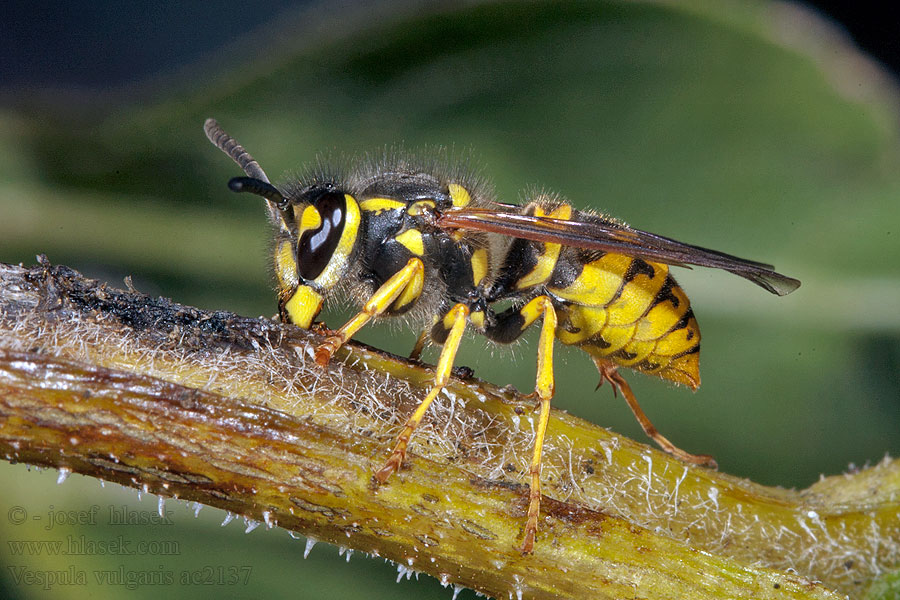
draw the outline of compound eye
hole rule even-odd
[[[305,280],[309,281],[317,278],[329,263],[340,241],[344,228],[346,216],[346,199],[343,193],[335,192],[327,192],[318,197],[314,202],[313,206],[307,207],[306,211],[314,210],[319,216],[318,220],[312,218],[307,219],[305,214],[302,221],[314,225],[310,227],[301,227],[297,249],[297,258],[299,275]]]

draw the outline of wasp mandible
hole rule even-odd
[[[747,279],[775,294],[786,295],[799,287],[800,281],[775,272],[773,267],[635,229],[608,217],[576,209],[561,199],[542,193],[524,205],[497,203],[484,183],[470,179],[459,169],[422,164],[400,155],[363,163],[341,178],[320,173],[275,188],[257,162],[211,118],[203,126],[209,140],[234,160],[247,175],[229,180],[230,189],[264,197],[275,232],[273,260],[278,283],[280,318],[308,330],[327,299],[343,294],[361,310],[319,345],[314,355],[318,364],[325,367],[334,353],[373,318],[406,315],[423,326],[411,357],[417,359],[428,339],[441,346],[432,388],[406,422],[386,462],[373,476],[381,484],[402,465],[412,433],[449,379],[464,330],[469,326],[495,343],[513,343],[534,323],[540,322],[535,393],[540,410],[531,465],[529,504],[521,551],[532,553],[538,526],[542,450],[554,388],[553,353],[555,340],[584,350],[597,366],[602,381],[620,391],[646,433],[665,451],[689,463],[715,465],[711,457],[684,452],[659,433],[645,415],[618,369],[626,367],[696,389],[699,385],[700,332],[687,296],[668,271],[670,265],[720,268]],[[513,305],[497,312],[493,306],[503,300]]]

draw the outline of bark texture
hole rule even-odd
[[[496,597],[559,598],[817,598],[862,597],[875,576],[900,567],[900,461],[890,459],[864,471],[825,478],[802,492],[771,488],[678,461],[662,453],[561,412],[553,412],[546,445],[542,515],[535,554],[525,557],[518,553],[528,500],[527,475],[532,443],[532,402],[477,380],[455,380],[438,399],[414,437],[407,466],[380,487],[370,477],[383,462],[396,435],[431,381],[429,369],[354,343],[341,350],[328,369],[319,369],[311,358],[317,335],[270,321],[196,309],[138,293],[112,289],[45,261],[33,268],[0,264],[0,455],[9,460],[59,468],[213,506],[309,536],[388,558],[416,571]]]

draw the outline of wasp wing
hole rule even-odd
[[[772,265],[743,259],[724,253],[692,245],[609,221],[598,218],[587,221],[576,221],[524,215],[508,211],[478,208],[463,208],[444,212],[438,217],[437,226],[447,229],[464,229],[495,233],[536,241],[622,254],[657,262],[686,267],[692,265],[722,269],[749,280],[770,292],[782,296],[788,294],[800,287],[800,281],[775,272]]]

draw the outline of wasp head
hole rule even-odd
[[[236,177],[228,182],[232,191],[253,193],[266,199],[278,229],[274,255],[275,270],[279,281],[280,308],[283,315],[299,326],[308,328],[321,308],[325,293],[344,279],[356,241],[360,218],[359,208],[355,198],[331,182],[316,183],[301,188],[296,192],[286,196],[269,183],[252,177]]]

